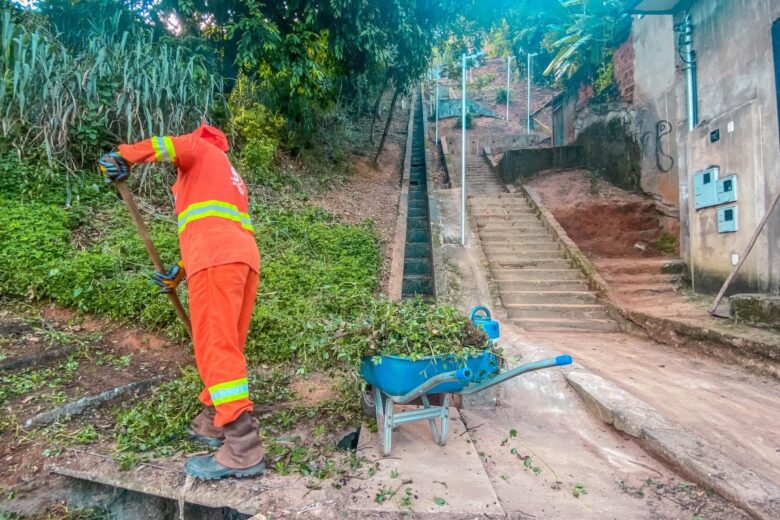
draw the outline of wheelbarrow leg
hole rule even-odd
[[[389,456],[391,448],[392,420],[392,400],[388,398],[384,398],[381,392],[377,387],[373,387],[374,403],[376,412],[377,430],[379,445],[379,449],[383,456]],[[384,412],[389,408],[389,416]]]
[[[388,456],[391,454],[392,446],[392,439],[394,408],[394,403],[392,399],[386,397],[385,402],[385,408],[383,426],[382,456]]]
[[[443,447],[446,444],[448,436],[448,426],[449,406],[449,402],[450,394],[445,394],[443,399],[440,429],[441,433],[440,438],[438,444]]]
[[[432,432],[434,442],[437,444],[440,444],[440,436],[439,431],[437,427],[435,419],[428,419],[429,425]],[[421,399],[423,406],[427,409],[431,407],[427,395],[421,395]]]

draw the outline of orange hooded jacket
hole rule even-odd
[[[190,276],[208,267],[232,263],[243,263],[259,274],[260,257],[254,237],[254,230],[248,210],[248,197],[246,185],[226,155],[229,145],[226,136],[218,129],[204,123],[192,133],[179,136],[154,137],[134,144],[119,145],[119,153],[130,163],[164,161],[171,162],[178,167],[178,177],[172,188],[178,221],[178,231],[182,258],[186,272]]]

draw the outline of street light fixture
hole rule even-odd
[[[481,51],[471,55],[462,54],[462,115],[461,119],[462,123],[461,163],[461,245],[465,246],[465,224],[466,202],[466,170],[465,166],[466,146],[466,82],[467,60],[474,59],[484,54]]]

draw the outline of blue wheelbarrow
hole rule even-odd
[[[419,421],[428,421],[435,443],[441,446],[446,444],[448,433],[449,395],[454,394],[467,395],[482,391],[531,371],[572,364],[572,356],[564,355],[532,362],[501,372],[498,358],[491,348],[462,359],[452,355],[427,357],[415,360],[396,356],[382,356],[378,359],[364,358],[359,372],[371,388],[363,397],[364,412],[376,417],[382,455],[389,456],[392,448],[392,430],[402,424]],[[495,320],[490,320],[489,311],[483,307],[475,308],[487,312],[487,318],[471,315],[473,322],[488,332],[492,343],[497,338],[498,328]],[[423,407],[396,413],[393,406],[407,404],[419,398]],[[431,394],[443,394],[440,405],[431,405]],[[485,325],[491,321],[496,325]]]

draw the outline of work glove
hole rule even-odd
[[[129,163],[117,152],[113,152],[106,154],[98,161],[100,170],[106,176],[106,182],[114,182],[123,181],[127,179],[129,175]]]
[[[183,262],[181,260],[166,273],[156,272],[152,277],[153,282],[160,287],[160,293],[166,294],[175,291],[178,286],[185,278],[185,272]]]

